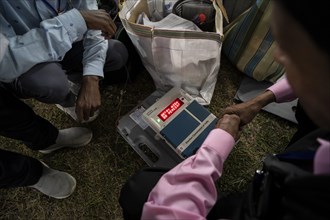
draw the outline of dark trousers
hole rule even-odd
[[[0,135],[10,138],[22,141],[32,150],[37,150],[44,149],[53,144],[54,144],[58,135],[58,129],[46,120],[35,114],[30,107],[7,91],[0,82]],[[41,163],[36,159],[8,151],[0,149],[0,188],[4,188],[24,186],[32,185],[38,181],[41,175],[42,169]]]
[[[75,95],[70,91],[69,86],[68,79],[76,83],[81,82],[83,69],[83,55],[84,51],[83,42],[81,41],[73,44],[71,49],[67,52],[61,62],[48,62],[36,64],[36,65],[10,83],[4,83],[7,89],[11,91],[16,96],[23,99],[33,98],[41,102],[51,104],[60,104],[65,107],[70,107],[75,105]],[[122,43],[116,40],[109,40],[107,55],[103,69],[105,78],[109,84],[117,82],[124,79],[127,75],[124,69],[128,56],[126,48]]]
[[[74,44],[72,49],[68,52],[60,63],[41,63],[34,66],[11,83],[0,83],[0,135],[14,139],[23,141],[30,149],[37,150],[44,149],[55,143],[59,130],[46,120],[36,115],[30,107],[16,97],[23,98],[34,98],[45,103],[59,103],[65,106],[72,106],[74,102],[73,96],[69,90],[67,75],[74,81],[78,77],[82,77],[83,44],[82,41]],[[31,185],[37,182],[41,176],[42,166],[40,162],[32,158],[0,149],[0,188],[14,187]],[[125,66],[128,55],[126,48],[122,43],[116,40],[109,40],[108,44],[109,46],[106,61],[104,66],[105,78],[109,78],[109,83],[115,83],[126,77],[121,70]]]
[[[155,168],[144,168],[134,175],[126,182],[121,191],[119,202],[122,208],[124,219],[127,220],[140,219],[142,212],[143,206],[147,199],[150,192],[157,183],[161,176],[166,173],[169,169]],[[285,151],[286,152],[299,150],[303,150],[311,145],[306,143],[312,142],[317,145],[315,138],[320,134],[324,134],[319,132],[313,134],[313,131],[317,129],[317,127],[309,118],[305,113],[299,104],[296,113],[296,117],[298,121],[298,129],[296,133],[293,137]],[[240,209],[245,193],[241,193],[229,194],[219,193],[217,201],[207,217],[207,219],[219,219],[224,218],[231,219],[235,218]],[[307,134],[311,134],[309,136],[303,139]]]

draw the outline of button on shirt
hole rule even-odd
[[[46,62],[57,62],[62,60],[64,56],[71,48],[73,43],[82,40],[84,44],[83,65],[83,75],[94,75],[103,77],[103,68],[106,56],[108,46],[108,42],[101,35],[101,31],[97,30],[88,30],[85,21],[78,10],[97,10],[98,6],[95,0],[33,0],[0,0],[0,33],[4,35],[9,41],[8,47],[0,53],[4,55],[0,64],[0,81],[9,82],[27,71],[36,64]],[[60,9],[58,14],[54,9]],[[43,1],[48,1],[48,5]]]

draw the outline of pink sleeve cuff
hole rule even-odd
[[[225,161],[232,150],[235,144],[235,141],[233,137],[227,132],[221,129],[217,128],[211,131],[208,136],[205,140],[203,144],[208,146],[215,150],[221,157],[223,161]]]
[[[330,173],[330,142],[326,141],[327,140],[318,139],[318,141],[321,145],[316,152],[314,160],[314,174],[319,175],[329,175]]]
[[[293,92],[293,91],[286,77],[284,78],[268,88],[267,90],[270,90],[274,94],[276,98],[276,102],[279,103],[292,101],[297,98]]]

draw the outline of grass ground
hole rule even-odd
[[[77,179],[77,189],[69,198],[62,200],[52,199],[30,188],[0,189],[0,219],[122,219],[118,198],[121,187],[127,178],[137,170],[147,165],[123,139],[116,130],[116,124],[119,118],[128,112],[155,90],[153,82],[147,72],[142,72],[134,83],[126,85],[109,86],[102,91],[102,100],[103,104],[100,115],[97,120],[89,124],[83,125],[92,129],[94,136],[92,142],[85,147],[78,149],[65,149],[47,156],[30,150],[18,141],[0,137],[0,148],[22,153],[45,161],[50,167],[68,172]],[[296,125],[292,123],[265,112],[261,112],[242,132],[240,141],[229,157],[226,163],[223,176],[218,183],[219,188],[225,191],[239,191],[244,190],[255,169],[261,165],[261,160],[266,153],[280,152],[288,142],[296,129]],[[242,75],[223,57],[221,63],[221,68],[211,104],[209,108],[216,116],[226,107],[234,103],[233,98],[239,85]],[[64,128],[79,125],[53,105],[48,105],[29,100],[27,102],[37,113],[50,121],[59,128]]]

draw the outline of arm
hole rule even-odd
[[[211,132],[195,155],[188,158],[164,175],[159,181],[149,195],[148,201],[144,204],[142,219],[199,219],[207,215],[215,203],[217,198],[217,191],[214,182],[221,176],[224,163],[232,149],[235,143],[234,137],[238,137],[238,130],[239,120],[238,116],[230,115],[225,115],[219,122],[216,129]]]
[[[83,0],[73,6],[78,9],[85,20],[88,30],[84,37],[83,42],[84,46],[83,63],[83,76],[94,76],[103,77],[103,68],[105,61],[108,48],[108,41],[105,39],[110,39],[115,32],[116,31],[116,27],[109,14],[102,10],[98,10],[98,8],[96,0]]]
[[[75,111],[79,120],[87,120],[95,114],[93,113],[101,107],[101,97],[99,89],[99,78],[103,78],[103,69],[108,48],[108,41],[103,38],[109,39],[116,31],[116,27],[109,15],[103,11],[99,10],[99,13],[92,13],[99,8],[98,7],[96,1],[82,1],[77,7],[86,21],[86,23],[89,29],[83,40],[84,47],[83,62],[83,78],[80,92],[77,99]]]
[[[295,99],[296,97],[293,92],[286,78],[283,79],[274,84],[261,94],[250,100],[239,104],[227,107],[224,111],[224,114],[235,114],[239,116],[241,120],[241,127],[251,122],[254,118],[260,111],[264,107],[269,104],[273,102],[277,102],[278,103],[291,101]]]
[[[298,97],[294,94],[292,89],[288,82],[287,78],[286,77],[279,81],[275,84],[268,88],[268,90],[272,92],[274,95],[277,103],[288,102],[292,101]]]
[[[35,65],[39,63],[45,62],[60,61],[68,50],[70,50],[73,42],[82,39],[83,35],[87,30],[87,28],[84,20],[80,13],[75,9],[74,9],[54,18],[45,20],[40,23],[40,28],[35,28],[22,35],[16,35],[9,22],[8,23],[0,13],[0,31],[8,38],[9,44],[3,56],[3,61],[0,63],[1,81],[9,82],[21,75]]]

